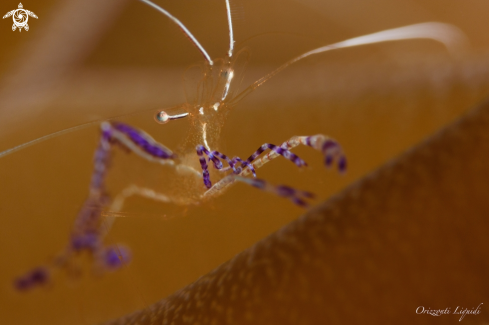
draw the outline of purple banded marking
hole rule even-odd
[[[217,170],[222,169],[223,166],[221,161],[217,158],[215,156],[213,153],[214,152],[209,152],[209,151],[205,149],[204,154],[205,152],[208,156],[209,162],[212,161],[214,166],[214,168],[219,169]]]
[[[93,190],[103,190],[103,183],[106,173],[107,167],[109,163],[110,157],[110,142],[112,138],[112,129],[109,123],[103,123],[101,127],[102,132],[97,150],[95,152],[93,160],[94,165],[94,169],[92,175],[90,188]]]
[[[206,148],[201,145],[197,145],[196,150],[198,157],[199,155],[199,160],[201,167],[203,171],[203,178],[204,184],[208,189],[211,188],[212,184],[210,180],[210,178],[208,168],[205,157],[204,156],[204,150],[208,152]]]
[[[103,185],[103,180],[104,180],[107,168],[110,158],[110,146],[109,142],[105,138],[105,136],[102,136],[99,146],[96,151],[94,157],[94,169],[92,174],[91,185],[91,189],[102,189]]]
[[[267,149],[269,149],[289,160],[298,166],[298,167],[307,166],[306,162],[290,151],[286,149],[272,144],[266,143],[261,146],[261,147],[257,149],[257,151],[250,156],[246,161],[242,163],[241,167],[244,169],[246,166],[250,166],[251,163],[262,153]]]
[[[215,157],[214,153],[216,153],[216,151],[212,152],[212,153],[208,150],[202,145],[199,145],[196,147],[198,155],[199,153],[199,149],[202,155],[202,153],[209,157],[209,161],[212,160],[215,168],[217,169],[221,169],[222,167],[222,162],[216,157]]]
[[[311,199],[315,196],[310,192],[300,191],[288,186],[282,185],[274,186],[262,179],[258,179],[238,178],[242,181],[262,190],[275,194],[281,197],[290,199],[293,203],[302,207],[307,207],[308,205],[305,199]]]
[[[325,158],[325,165],[328,167],[330,167],[333,161],[333,156],[331,155],[326,155]]]
[[[341,155],[338,162],[338,168],[340,172],[344,173],[346,171],[347,167],[347,160],[345,156]]]
[[[128,249],[124,247],[109,246],[102,250],[102,261],[101,261],[104,266],[110,270],[116,270],[126,264],[130,261],[130,253]]]
[[[339,159],[338,160],[338,170],[342,173],[346,171],[347,165],[347,161],[339,144],[339,143],[334,140],[330,139],[326,139],[321,146],[321,150],[324,156],[324,162],[327,167],[330,167],[333,163],[335,158]],[[314,141],[318,142],[325,137],[317,134],[316,136],[309,136],[304,139],[305,144],[310,147],[315,148],[313,144],[313,138],[320,137]]]
[[[282,185],[278,185],[280,186],[276,186],[276,194],[282,197],[289,198],[293,203],[302,207],[308,207],[308,203],[303,199],[312,199],[314,198],[314,194],[309,192],[304,191],[300,191],[288,186]]]
[[[217,151],[213,151],[211,154],[227,161],[230,167],[233,169],[234,173],[237,173],[237,171],[235,167],[235,163],[234,159],[236,158],[240,159],[237,157],[233,158],[233,160],[230,159],[230,158],[223,154]],[[222,169],[222,165],[221,163],[221,167]],[[216,168],[219,169],[221,168]]]
[[[329,139],[325,141],[322,147],[323,154],[324,152],[325,154],[328,150],[335,149],[339,149],[339,144],[336,142],[330,139]]]
[[[295,195],[297,191],[292,188],[284,185],[279,185],[281,186],[277,186],[276,189],[278,195],[284,197],[290,197]]]
[[[86,231],[88,232],[86,232],[82,234],[72,236],[71,240],[71,244],[72,248],[76,251],[78,251],[86,249],[91,250],[95,250],[98,246],[100,242],[99,234],[94,232]]]
[[[244,161],[240,158],[238,157],[234,157],[231,161],[235,164],[239,162],[241,163],[241,167],[236,168],[235,173],[235,174],[239,174],[243,171],[246,166],[250,169],[254,177],[256,177],[256,172],[253,164],[252,163],[248,165],[244,165]]]
[[[105,141],[110,141],[112,137],[112,128],[111,130],[109,123],[107,126],[105,125],[102,126],[102,139],[107,140]]]
[[[23,276],[19,277],[14,280],[14,285],[17,290],[22,291],[29,290],[35,286],[42,285],[48,282],[49,278],[49,273],[47,269],[43,267],[39,267],[29,272]]]
[[[311,140],[312,136],[307,136],[305,140],[306,144],[307,145],[312,147],[312,145]]]
[[[313,199],[317,196],[313,193],[306,191],[300,191],[300,195],[306,198]]]
[[[102,207],[109,203],[110,199],[107,195],[101,194],[103,195],[96,195],[90,196],[86,199],[75,220],[74,229],[77,230],[77,234],[84,232],[91,231],[95,233],[99,223],[101,211]]]
[[[300,198],[294,197],[290,199],[292,200],[292,202],[297,205],[301,207],[304,207],[305,208],[309,206],[309,204],[302,199]]]
[[[173,153],[164,148],[152,139],[147,138],[147,136],[141,133],[137,130],[125,124],[119,123],[112,123],[113,127],[120,132],[125,134],[134,143],[143,150],[150,155],[162,159],[172,159],[176,157]]]
[[[297,190],[291,187],[283,185],[278,185],[280,186],[276,186],[277,194],[283,197],[300,197],[312,199],[316,196],[314,194],[310,192]]]
[[[336,141],[330,139],[326,141],[325,141],[323,145],[322,146],[322,151],[325,156],[325,164],[328,168],[329,167],[331,166],[335,157],[339,158],[338,159],[338,170],[342,173],[346,171],[347,165],[347,161],[345,156],[344,155],[340,146]]]
[[[241,168],[236,168],[235,166],[237,162],[243,162],[239,157],[235,157],[231,159],[225,155],[217,151],[213,151],[211,152],[202,145],[197,145],[196,150],[203,171],[203,175],[204,183],[207,188],[211,188],[212,184],[210,180],[208,168],[206,160],[204,155],[209,156],[209,163],[212,159],[215,169],[221,170],[223,167],[222,163],[219,158],[226,160],[229,165],[233,170],[235,175],[241,173]]]

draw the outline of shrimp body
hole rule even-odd
[[[223,59],[212,60],[204,49],[182,23],[165,10],[147,0],[140,0],[161,12],[178,25],[185,34],[203,55],[205,63],[195,69],[189,69],[185,75],[187,102],[179,107],[181,114],[170,116],[164,111],[157,112],[155,119],[161,125],[175,119],[186,118],[189,122],[188,132],[180,144],[173,150],[160,143],[143,131],[126,124],[114,121],[102,123],[99,143],[94,156],[94,166],[87,199],[78,214],[72,229],[69,242],[64,251],[49,265],[34,269],[15,280],[15,287],[20,290],[28,289],[48,282],[54,270],[71,267],[72,259],[80,254],[88,253],[93,259],[95,267],[105,270],[115,270],[127,263],[130,255],[128,249],[121,246],[105,246],[103,240],[115,219],[104,220],[103,211],[119,213],[123,211],[126,200],[134,196],[139,196],[160,202],[181,205],[195,205],[221,195],[235,182],[241,182],[261,190],[287,199],[300,206],[307,206],[309,200],[313,199],[313,194],[283,185],[273,185],[263,180],[255,178],[257,169],[276,158],[282,157],[299,167],[307,166],[306,162],[290,151],[295,147],[301,145],[310,147],[322,153],[325,166],[331,167],[335,162],[340,173],[347,170],[347,161],[342,148],[337,141],[325,135],[295,136],[280,144],[263,143],[248,158],[230,157],[220,151],[221,131],[235,104],[291,64],[311,55],[341,48],[409,38],[429,38],[444,42],[448,34],[461,36],[453,30],[453,26],[437,23],[418,24],[366,35],[330,45],[307,52],[289,61],[240,92],[236,92],[239,85],[240,63],[248,61],[248,53],[245,49],[234,54],[234,42],[229,2],[226,2],[230,39],[229,51]],[[106,176],[110,171],[112,151],[119,147],[152,163],[164,166],[163,172],[170,176],[160,191],[134,184],[130,184],[118,194],[109,193],[106,187]],[[24,147],[20,146],[0,153],[0,157]],[[259,157],[267,150],[267,155]]]

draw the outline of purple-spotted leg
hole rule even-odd
[[[314,198],[314,194],[309,192],[297,190],[292,188],[288,186],[282,185],[274,186],[267,182],[263,180],[259,179],[252,179],[238,176],[236,180],[247,183],[255,187],[268,192],[278,195],[278,196],[290,199],[292,202],[302,207],[306,207],[309,205],[303,200]]]
[[[242,161],[239,157],[235,157],[232,159],[231,159],[225,155],[217,151],[212,151],[211,154],[214,158],[216,156],[227,161],[229,165],[229,168],[233,169],[234,173],[238,173],[237,168],[236,170],[235,165],[238,161]],[[221,168],[220,168],[221,170],[223,169]]]
[[[205,186],[209,189],[212,185],[209,174],[207,163],[204,154],[209,157],[209,161],[212,160],[215,168],[219,170],[222,169],[222,163],[217,157],[225,159],[233,170],[235,174],[240,174],[247,166],[252,172],[256,178],[256,175],[254,167],[252,163],[261,153],[267,149],[269,149],[278,154],[293,162],[299,167],[308,165],[301,159],[288,150],[271,144],[265,143],[253,154],[245,161],[242,161],[238,156],[233,159],[229,159],[227,156],[216,151],[211,152],[202,145],[197,145],[196,150],[203,172],[203,178]],[[241,166],[238,168],[234,168],[237,161],[241,162]]]
[[[84,250],[94,251],[100,247],[99,225],[101,208],[108,202],[108,198],[105,193],[104,182],[105,177],[110,158],[112,128],[107,124],[103,124],[99,145],[94,155],[94,168],[90,185],[89,196],[83,205],[76,218],[70,238],[70,243],[65,251],[62,255],[55,259],[54,265],[47,267],[38,267],[19,277],[13,283],[18,290],[26,290],[43,284],[47,282],[51,276],[50,269],[63,266],[73,253],[80,252]]]
[[[308,136],[295,136],[283,143],[280,147],[284,149],[291,149],[301,144],[304,145],[309,146],[323,153],[326,167],[330,167],[335,160],[337,161],[338,170],[342,173],[346,171],[347,165],[347,160],[341,147],[337,141],[324,135],[318,134],[320,135]],[[253,162],[254,168],[259,168],[268,162],[279,156],[279,154],[275,151],[273,151],[263,157]],[[250,170],[244,170],[239,175],[245,176],[250,174]]]
[[[17,290],[21,291],[25,291],[33,288],[37,286],[45,285],[49,281],[50,275],[49,270],[45,267],[39,267],[34,269],[27,273],[22,276],[18,277],[14,280],[14,286]]]
[[[174,163],[171,159],[176,156],[168,149],[143,132],[125,124],[119,123],[103,123],[101,126],[102,130],[102,134],[99,147],[95,154],[94,165],[94,169],[89,197],[82,208],[76,220],[72,234],[71,246],[72,250],[77,251],[89,249],[92,253],[100,249],[102,240],[100,237],[103,232],[101,228],[101,210],[109,204],[110,200],[104,189],[104,180],[108,165],[111,146],[115,141],[129,150],[150,161],[163,164]]]
[[[284,185],[275,186],[263,180],[254,178],[248,178],[240,176],[233,174],[227,176],[218,182],[207,191],[203,194],[203,199],[210,199],[219,195],[220,195],[225,188],[236,181],[242,182],[270,193],[286,198],[290,199],[294,203],[302,207],[306,207],[309,205],[305,200],[314,198],[313,193],[297,190],[292,188]]]
[[[68,265],[70,258],[79,253],[86,252],[94,256],[98,265],[107,270],[113,270],[122,266],[130,256],[129,250],[125,248],[107,247],[103,246],[103,237],[106,232],[103,228],[102,211],[110,202],[110,198],[106,191],[104,181],[109,166],[112,146],[118,144],[130,151],[150,161],[173,165],[175,156],[172,152],[145,133],[122,123],[105,123],[101,125],[101,135],[99,145],[94,155],[94,166],[89,191],[89,195],[79,212],[75,221],[70,238],[70,243],[63,253],[55,259],[51,265],[36,268],[17,278],[14,282],[16,289],[24,291],[48,282],[51,275],[50,269],[64,267]]]
[[[156,141],[148,134],[123,123],[112,123],[110,125],[112,129],[112,138],[133,152],[147,160],[163,164],[173,164],[173,159],[177,157],[172,151]]]
[[[270,156],[273,153],[277,155],[280,155],[289,160],[298,166],[298,167],[307,166],[306,162],[304,161],[296,155],[291,152],[286,148],[281,147],[267,143],[266,143],[259,147],[256,152],[251,155],[246,161],[241,164],[240,168],[244,170],[247,166],[251,166],[254,168],[250,170],[256,178],[256,174],[254,170],[257,166],[253,162],[258,156],[266,150],[269,149],[272,151],[266,156]]]
[[[209,162],[212,160],[215,168],[222,171],[223,167],[222,162],[218,158],[218,157],[227,161],[230,167],[236,173],[240,172],[235,168],[236,161],[241,161],[240,157],[236,157],[232,159],[229,158],[225,155],[217,151],[213,151],[211,152],[202,145],[197,145],[196,150],[202,170],[204,185],[209,189],[212,185],[209,174],[207,163],[204,155],[207,155],[209,158]]]
[[[323,135],[317,135],[313,136],[296,136],[285,142],[279,148],[286,150],[293,148],[301,144],[309,146],[320,151],[324,154],[326,166],[330,166],[335,158],[338,160],[338,169],[343,173],[346,169],[346,159],[340,145],[335,140]],[[289,197],[295,203],[304,207],[304,202],[303,198],[312,198],[312,193],[302,192],[286,186],[272,186],[262,180],[258,180],[255,182],[251,179],[229,175],[218,182],[203,195],[207,199],[219,195],[223,191],[231,184],[238,180],[283,197]],[[258,149],[245,163],[237,157],[232,160],[233,163],[242,162],[242,166],[238,168],[239,176],[248,176],[252,171],[255,176],[254,170],[250,170],[251,167],[259,168],[268,162],[280,155],[280,150],[273,150],[262,158],[253,161],[260,154],[269,147],[266,144]],[[287,155],[288,159],[298,164],[299,159],[296,155],[283,154],[283,156]],[[241,170],[244,165],[250,168]]]
[[[201,167],[203,171],[203,178],[204,184],[207,188],[211,188],[212,184],[210,180],[210,177],[207,164],[206,159],[204,156],[204,153],[209,153],[209,152],[206,148],[199,144],[196,148],[197,155],[199,156],[199,160]]]

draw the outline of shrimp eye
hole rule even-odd
[[[165,124],[170,120],[170,116],[164,111],[159,111],[155,116],[155,121],[160,124]]]
[[[164,111],[160,111],[156,113],[155,117],[155,121],[160,124],[165,124],[171,120],[175,120],[184,118],[190,115],[188,114],[190,113],[185,113],[174,115],[170,115]]]

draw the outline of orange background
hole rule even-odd
[[[232,1],[235,12],[235,37],[238,43],[250,37],[265,33],[245,43],[252,55],[245,77],[245,84],[249,84],[291,58],[316,47],[384,29],[432,20],[454,23],[468,35],[472,47],[466,57],[453,60],[440,44],[428,41],[410,41],[343,50],[309,58],[281,73],[239,104],[223,129],[221,150],[229,155],[247,156],[265,142],[280,143],[294,135],[328,134],[341,142],[349,158],[349,171],[344,177],[323,168],[321,155],[307,147],[295,150],[311,166],[300,172],[289,162],[278,159],[257,172],[259,177],[277,184],[286,184],[316,193],[319,201],[326,199],[455,118],[487,95],[489,82],[487,19],[489,4],[485,1],[395,1],[331,1]],[[287,201],[240,184],[209,204],[183,209],[138,198],[130,199],[107,239],[107,243],[124,243],[132,249],[133,261],[125,270],[100,276],[91,272],[89,264],[82,262],[84,273],[76,279],[60,273],[48,288],[20,295],[11,288],[12,279],[33,267],[47,262],[66,245],[72,223],[87,194],[92,167],[92,156],[97,144],[98,126],[94,125],[49,140],[0,159],[0,258],[0,324],[92,324],[142,308],[186,285],[301,214],[302,210]],[[10,18],[2,21],[0,27],[0,151],[64,128],[128,113],[142,113],[120,119],[145,130],[170,148],[175,148],[186,132],[187,122],[183,120],[162,126],[155,124],[148,110],[169,107],[185,101],[181,78],[187,67],[202,60],[200,55],[165,17],[136,1],[71,1],[23,3],[24,7],[39,16],[38,20],[29,18],[29,32],[12,32]],[[165,1],[158,2],[186,24],[213,57],[224,56],[228,43],[224,2],[215,0],[199,1]],[[108,180],[109,191],[114,195],[130,183],[150,186],[169,195],[172,190],[156,180],[163,169],[116,150]],[[18,7],[16,2],[4,1],[0,6],[3,14]]]

